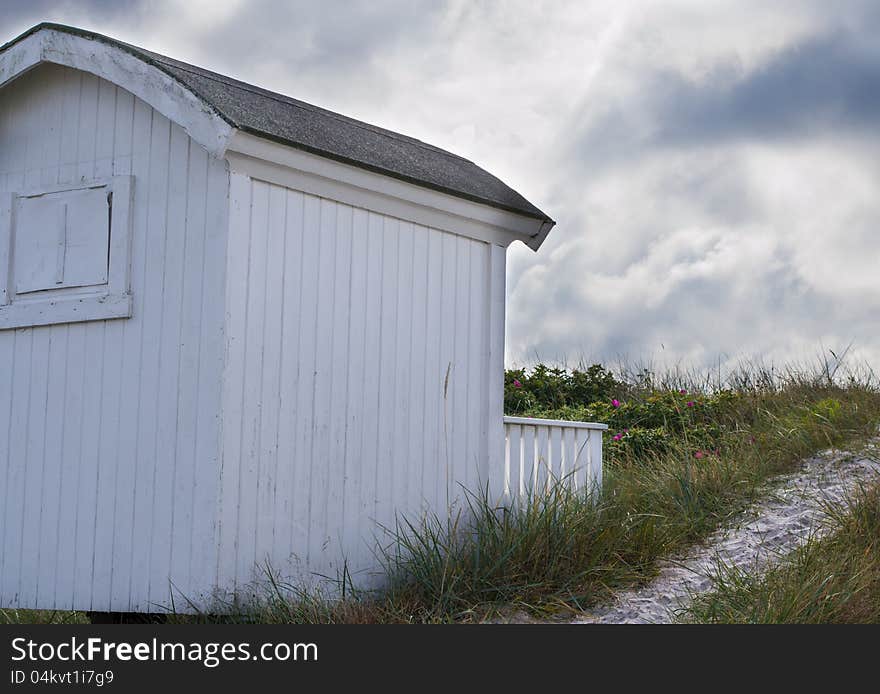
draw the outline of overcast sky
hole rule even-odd
[[[43,19],[89,28],[416,137],[466,156],[503,179],[556,219],[558,225],[537,254],[516,243],[508,253],[508,362],[627,360],[700,367],[751,358],[780,363],[854,345],[855,357],[880,365],[880,23],[880,2],[815,0],[513,1],[451,0],[447,2],[382,1],[198,0],[1,0],[0,21],[4,41]]]

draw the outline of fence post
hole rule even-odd
[[[590,456],[590,468],[588,478],[588,482],[591,486],[590,493],[594,494],[597,501],[601,494],[603,482],[603,455],[602,446],[603,432],[600,430],[590,430],[590,435],[589,444],[591,449]]]

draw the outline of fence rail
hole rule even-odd
[[[601,490],[602,480],[602,435],[607,428],[605,424],[506,416],[504,420],[505,435],[504,492],[505,496],[516,498],[545,489],[554,480],[564,479],[575,489]]]

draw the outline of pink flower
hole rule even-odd
[[[628,433],[629,431],[629,429],[628,428],[624,428],[623,431],[623,433]]]
[[[688,392],[684,389],[680,389],[679,392],[681,394],[685,394]]]
[[[704,457],[704,454],[702,450],[699,450],[695,452],[695,457],[698,459],[700,459]]]
[[[620,403],[619,400],[615,399],[612,400],[612,405],[614,408],[618,408],[620,407]]]
[[[619,441],[622,439],[622,435],[620,434],[616,434],[613,438],[614,441]]]
[[[695,406],[695,402],[693,401],[688,401],[686,406],[690,408]]]
[[[515,388],[522,388],[522,384],[518,379],[514,379],[513,384]]]

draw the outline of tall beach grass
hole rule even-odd
[[[860,449],[876,436],[880,419],[880,390],[869,368],[849,368],[844,360],[826,361],[811,369],[747,365],[727,374],[674,371],[658,375],[644,369],[609,370],[597,365],[569,370],[544,366],[507,372],[505,402],[509,414],[607,422],[604,487],[598,496],[570,490],[564,479],[514,505],[500,504],[483,490],[463,490],[464,504],[451,514],[438,511],[418,517],[401,517],[388,532],[390,541],[384,557],[387,576],[383,590],[360,590],[345,572],[328,592],[289,584],[267,567],[264,591],[246,604],[229,604],[213,615],[172,615],[168,621],[239,621],[295,623],[453,622],[499,619],[518,611],[542,617],[587,609],[619,589],[648,580],[656,571],[658,560],[703,539],[763,493],[770,478],[792,470],[805,458],[828,448]],[[6,612],[0,618],[13,621],[28,613]]]

